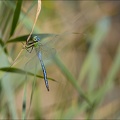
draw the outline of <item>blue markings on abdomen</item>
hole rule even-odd
[[[47,74],[44,63],[43,64],[42,56],[40,52],[37,53],[40,61],[43,73],[44,77],[45,84],[48,91],[49,91],[49,87],[47,78]]]

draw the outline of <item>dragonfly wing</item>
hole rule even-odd
[[[36,72],[36,67],[37,67],[39,63],[38,62],[38,57],[35,55],[30,58],[26,58],[28,59],[24,67],[24,70],[29,72],[33,72],[33,74],[35,70]]]
[[[55,49],[48,46],[49,45],[44,45],[40,44],[39,49],[38,47],[37,51],[40,51],[42,55],[42,59],[45,60],[52,59],[50,58],[54,57],[55,53],[56,55],[56,50]]]

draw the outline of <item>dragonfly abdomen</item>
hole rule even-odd
[[[44,77],[45,84],[48,91],[49,91],[49,87],[47,78],[47,74],[44,63],[43,64],[42,56],[40,52],[38,52],[38,55],[41,65]]]

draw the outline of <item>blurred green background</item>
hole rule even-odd
[[[26,58],[25,51],[23,49],[23,45],[31,31],[35,19],[38,2],[30,0],[30,1],[21,0],[15,1],[10,0],[4,1],[0,1],[0,119],[30,118],[39,119],[111,119],[120,119],[120,95],[119,93],[120,87],[120,36],[119,32],[120,26],[120,1],[73,1],[67,1],[43,0],[40,14],[34,29],[33,34],[38,34],[44,43],[56,49],[56,56],[48,62],[45,62],[49,83],[50,91],[48,92],[45,86],[42,71],[39,63],[39,68],[37,71],[37,79],[35,75],[36,66],[34,66],[35,61],[30,62],[29,67],[27,71],[31,73],[26,74],[26,65],[32,57]]]

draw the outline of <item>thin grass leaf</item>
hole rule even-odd
[[[1,11],[0,9],[1,14],[0,12],[1,16],[0,17],[1,19],[2,17],[0,25],[1,27],[1,34],[2,38],[8,38],[9,36],[9,34],[8,34],[10,30],[10,24],[12,20],[11,16],[13,15],[13,11],[12,8],[11,10],[9,6],[8,8],[4,2],[0,2],[2,3],[2,6],[0,8],[2,7]],[[8,21],[9,19],[9,23]],[[11,0],[11,2],[12,2],[12,1]],[[6,1],[6,3],[7,3],[7,2]]]
[[[96,55],[99,48],[107,34],[109,30],[111,23],[110,25],[110,21],[109,17],[103,17],[96,25],[96,29],[94,34],[92,38],[92,45],[86,59],[85,60],[79,75],[79,80],[82,82],[84,79],[86,75],[90,70],[91,69],[91,65],[94,59],[95,54]]]
[[[77,104],[76,106],[70,106],[68,110],[66,110],[68,111],[64,113],[61,119],[74,119],[75,117],[76,116],[83,112],[86,108],[87,109],[88,106],[87,105],[84,101],[81,105]]]
[[[0,71],[8,72],[13,73],[23,74],[27,73],[29,75],[34,76],[34,73],[28,72],[21,69],[10,67],[3,67],[5,68],[0,68]],[[45,78],[43,76],[37,75],[35,76],[39,78]],[[52,81],[56,81],[56,80],[52,78],[47,78]]]
[[[93,94],[94,90],[95,90],[95,86],[99,76],[100,72],[100,64],[101,66],[100,62],[100,58],[98,54],[96,53],[95,53],[92,59],[93,59],[91,63],[90,69],[91,68],[88,74],[89,81],[88,82],[88,88],[89,94],[88,92],[89,96],[91,96],[90,100],[91,99],[92,101],[92,97],[93,98],[91,94]]]
[[[91,88],[92,88],[92,86],[94,86],[95,83],[93,84],[92,81],[90,81],[92,79],[93,80],[94,79],[94,82],[97,81],[95,79],[97,78],[97,76],[95,76],[95,72],[91,74],[92,71],[91,71],[91,67],[92,67],[93,63],[94,60],[97,60],[97,62],[99,62],[99,59],[98,58],[96,59],[97,56],[96,56],[98,53],[97,52],[99,50],[99,48],[102,43],[108,32],[111,24],[110,24],[111,21],[110,21],[109,17],[103,17],[100,21],[98,21],[98,23],[96,24],[96,30],[95,30],[95,34],[93,35],[93,37],[92,37],[92,45],[88,54],[87,56],[86,59],[83,65],[79,76],[79,79],[82,82],[89,71],[90,72],[89,74],[91,74],[92,78],[89,76],[89,83],[91,82],[91,85],[89,84],[89,86],[88,89],[91,89],[91,90],[88,90],[89,93],[90,94],[90,92],[93,92],[91,91],[92,89]],[[92,108],[90,109],[89,115],[88,115],[89,118],[92,118],[94,111],[96,107],[96,103],[93,104]],[[91,96],[91,97],[89,97],[91,101],[94,101],[95,97],[93,97]],[[92,74],[94,74],[94,76],[92,76]],[[99,73],[96,73],[96,75]],[[95,65],[95,62],[94,65]],[[94,94],[93,95],[94,96]],[[96,57],[95,56],[96,56]],[[98,70],[99,71],[99,70]],[[102,88],[101,88],[102,89]],[[98,95],[98,94],[97,94]]]
[[[34,102],[34,109],[33,114],[34,112],[34,118],[37,120],[42,120],[43,118],[42,108],[40,107],[42,107],[41,102],[41,94],[40,87],[37,87],[37,85],[34,93],[35,94],[34,97],[35,101]]]
[[[36,87],[36,79],[37,81],[36,77],[37,78],[36,76],[37,72],[36,74],[37,70],[37,65],[36,63],[36,68],[34,76],[34,79],[32,85],[32,92],[31,93],[29,106],[27,117],[29,116],[31,106],[34,93],[34,91]]]
[[[34,80],[32,86],[32,91],[30,96],[30,100],[28,112],[27,116],[29,116],[30,110],[32,103],[34,92],[36,85],[36,80]]]
[[[33,23],[33,21],[27,17],[25,17],[26,18],[22,21],[24,26],[29,30],[31,30]],[[15,3],[8,0],[6,5],[9,7],[11,7],[12,10],[16,9],[15,8]],[[25,15],[26,16],[26,14],[24,13],[25,12],[21,10],[20,19],[21,21]],[[35,32],[40,31],[39,27],[35,26],[34,32],[35,30]],[[5,0],[4,2],[6,2]]]
[[[13,35],[17,26],[18,21],[20,16],[21,8],[23,0],[18,0],[17,3],[14,14],[13,18],[12,25],[10,33],[10,37]]]
[[[103,99],[105,95],[108,91],[109,89],[113,87],[114,83],[114,81],[118,72],[120,71],[120,44],[115,58],[115,59],[111,68],[108,73],[106,78],[105,81],[104,85],[102,86],[96,94],[94,94],[94,104],[91,111],[90,112],[89,117],[88,115],[89,118],[87,119],[92,119],[94,114],[94,112],[99,104]]]
[[[5,49],[4,47],[5,45],[2,39],[0,37],[0,43],[1,47],[3,47],[4,49],[4,51],[7,55],[8,53],[8,52],[6,48]]]
[[[17,119],[18,117],[16,108],[15,103],[14,91],[13,91],[11,83],[9,80],[8,76],[7,78],[6,78],[3,80],[1,80],[2,86],[4,93],[5,95],[6,93],[6,97],[8,104],[9,102],[8,107],[9,105],[9,111],[12,117],[12,119]]]
[[[1,100],[5,98],[7,99],[3,102],[7,103],[7,110],[9,113],[11,117],[11,119],[17,119],[18,117],[16,110],[15,102],[14,91],[12,85],[12,83],[10,81],[10,76],[8,76],[4,78],[4,80],[0,78],[0,82],[2,90],[1,93],[2,93],[0,99]],[[9,62],[8,62],[6,54],[4,53],[2,48],[0,47],[1,58],[0,67],[7,66],[9,65]],[[3,76],[3,72],[0,72],[0,76]],[[1,111],[3,109],[1,108],[0,108]],[[5,96],[2,96],[3,95]],[[6,108],[5,109],[6,111]]]
[[[106,76],[105,82],[103,86],[99,91],[97,95],[97,103],[99,103],[103,97],[107,92],[113,85],[115,83],[113,83],[116,77],[116,76],[120,70],[120,44],[115,58],[115,59],[111,68],[108,73],[107,78]]]
[[[0,37],[0,42],[1,46],[4,46],[4,43],[2,39]]]
[[[23,100],[22,109],[22,119],[25,120],[26,118],[26,100],[27,88],[27,83],[25,81],[24,92]]]
[[[29,35],[25,35],[23,36],[22,36],[8,40],[6,43],[6,44],[10,43],[19,42],[25,42],[27,40],[28,36]],[[56,34],[46,34],[42,33],[44,34],[32,34],[35,35],[39,36],[41,40],[48,37],[55,35]]]

